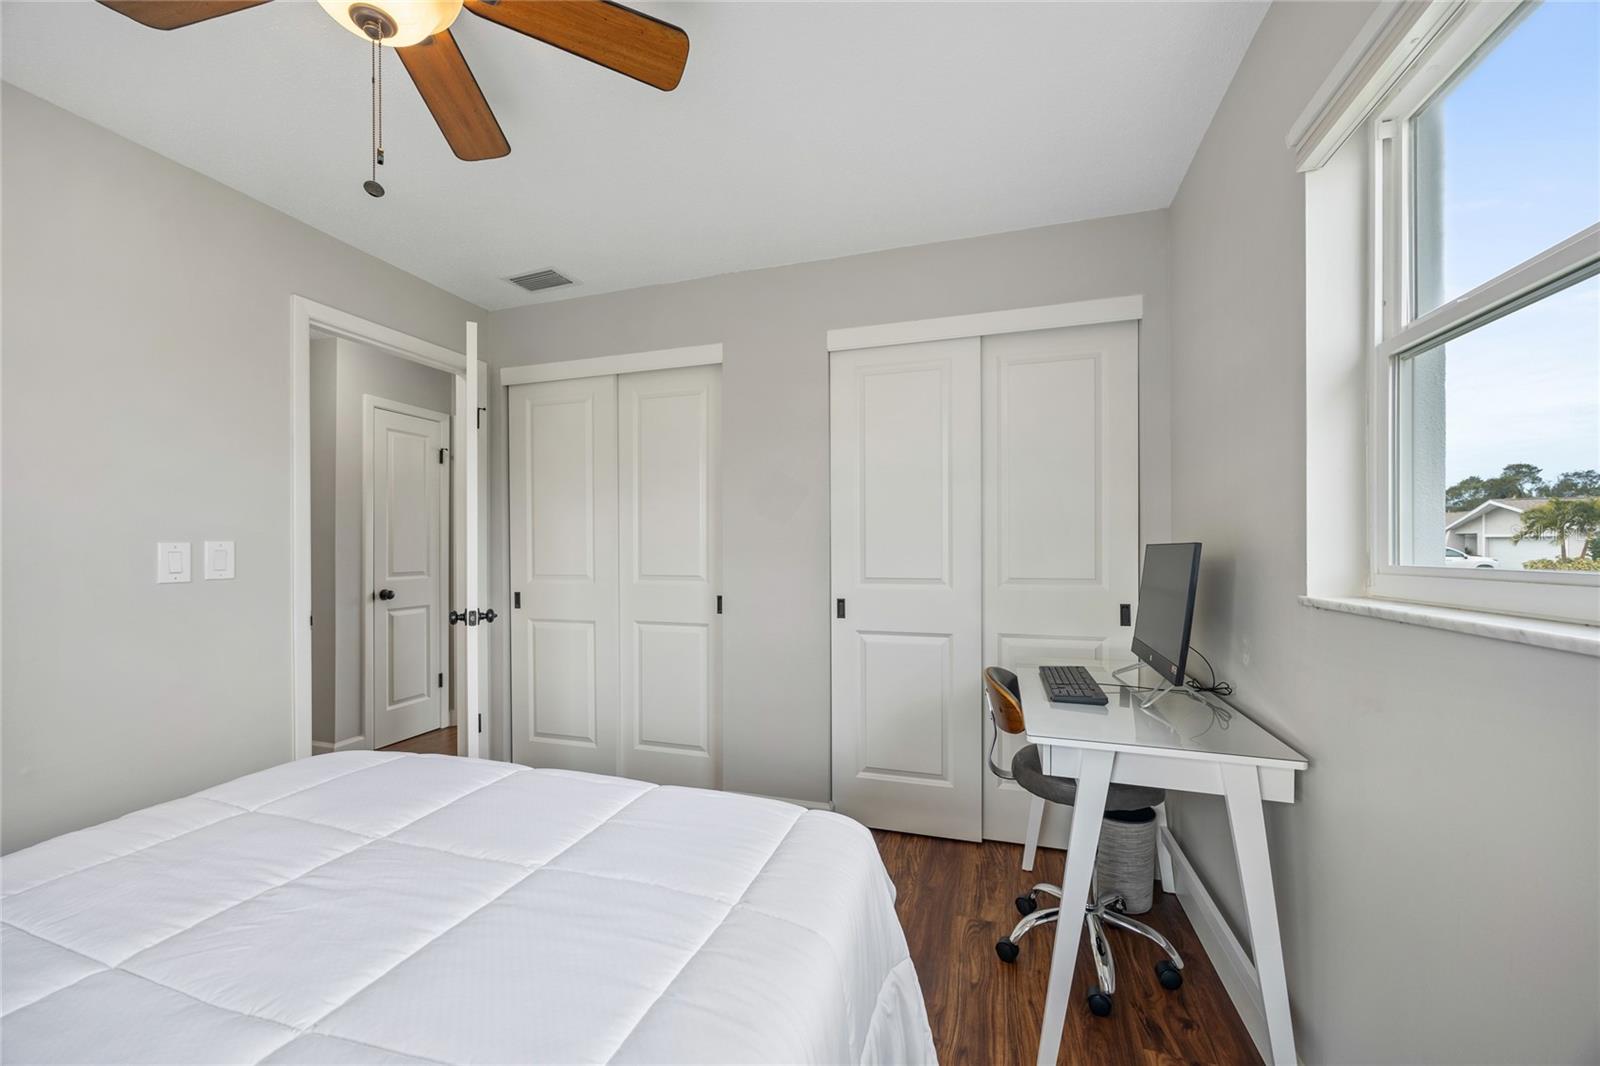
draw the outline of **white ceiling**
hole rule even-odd
[[[638,6],[687,30],[693,45],[682,86],[664,94],[464,13],[453,29],[513,148],[508,158],[468,164],[455,160],[394,56],[386,66],[384,199],[372,200],[360,189],[369,172],[368,51],[312,2],[282,0],[170,33],[147,29],[95,3],[5,2],[2,11],[5,79],[488,309],[1167,206],[1264,11],[1260,3],[651,3]],[[581,283],[541,297],[526,294],[503,279],[545,266],[561,270]]]

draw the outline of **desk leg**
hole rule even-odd
[[[1074,803],[1062,890],[1060,917],[1057,924],[1037,1058],[1038,1066],[1055,1066],[1058,1059],[1075,965],[1084,924],[1082,912],[1087,904],[1115,753],[1098,750],[1084,750],[1082,758]]]
[[[1273,1063],[1295,1066],[1297,1060],[1278,916],[1266,834],[1258,771],[1254,766],[1223,764],[1221,768],[1229,819],[1247,911],[1253,955],[1261,989]]]

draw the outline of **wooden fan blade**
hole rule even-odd
[[[104,6],[148,27],[164,30],[175,29],[264,4],[269,0],[99,0]]]
[[[469,161],[502,157],[510,153],[510,146],[452,35],[447,29],[417,44],[397,49],[398,54],[457,158]]]
[[[689,51],[689,38],[682,29],[608,0],[465,0],[466,8],[481,17],[667,92],[675,88],[681,79]]]

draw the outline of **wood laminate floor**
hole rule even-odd
[[[1060,883],[1065,853],[1041,849],[1034,872],[1020,870],[1021,846],[994,842],[976,844],[874,830],[882,857],[898,889],[897,908],[922,987],[941,1064],[1025,1065],[1034,1062],[1055,931],[1053,925],[1032,931],[1022,941],[1019,961],[1008,965],[997,958],[993,946],[1019,919],[1013,900],[1037,882]],[[1153,969],[1161,953],[1145,939],[1117,930],[1110,930],[1118,983],[1112,1015],[1102,1019],[1091,1015],[1084,999],[1093,970],[1084,936],[1073,983],[1060,1064],[1163,1066],[1176,1063],[1253,1064],[1262,1061],[1177,901],[1157,888],[1155,907],[1139,918],[1168,936],[1185,961],[1183,987],[1170,993],[1159,985]]]
[[[457,736],[456,727],[452,726],[417,735],[379,750],[415,753],[457,755]]]

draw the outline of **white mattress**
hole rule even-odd
[[[935,1056],[919,987],[892,904],[894,891],[868,832],[849,819],[776,801],[453,757],[347,752],[300,760],[9,855],[0,866],[0,1056],[7,1062],[934,1062]]]

